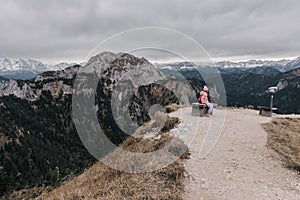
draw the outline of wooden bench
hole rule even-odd
[[[208,110],[205,104],[193,103],[192,104],[192,115],[195,116],[203,117],[204,115],[205,114],[206,114]]]
[[[272,115],[272,109],[269,107],[262,106],[258,106],[259,111],[259,115],[269,117],[273,116]]]

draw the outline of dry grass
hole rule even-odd
[[[8,141],[9,140],[8,137],[4,136],[0,136],[0,148],[5,146],[5,145]]]
[[[45,192],[37,199],[108,199],[112,199],[116,200],[121,199],[182,199],[182,195],[184,187],[183,183],[184,171],[183,159],[188,158],[189,154],[186,146],[180,140],[176,140],[175,145],[177,149],[185,149],[185,153],[173,163],[161,169],[152,172],[144,173],[128,173],[110,168],[99,162],[88,169],[81,175],[66,183],[60,187],[50,192]],[[161,148],[168,144],[173,138],[167,132],[179,122],[178,118],[174,118],[166,117],[167,120],[162,130],[152,138],[135,137],[131,137],[124,142],[121,146],[125,150],[133,152],[151,152]],[[147,128],[146,124],[143,128]],[[112,152],[113,156],[117,156]],[[125,165],[126,160],[124,160]]]
[[[39,196],[44,192],[53,190],[53,187],[33,187],[35,188],[25,189],[24,189],[7,194],[1,197],[0,198],[1,200],[5,200],[9,199],[13,200],[22,199],[33,199]]]
[[[166,112],[169,113],[173,112],[179,109],[180,107],[180,105],[173,103],[174,104],[167,105],[166,108]]]
[[[268,145],[277,152],[279,153],[285,162],[287,167],[292,168],[300,172],[300,119],[294,118],[285,118],[281,119],[277,118],[279,119],[274,119],[269,123],[263,125],[264,129],[268,132]]]

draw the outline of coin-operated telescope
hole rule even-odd
[[[278,87],[270,87],[269,86],[268,91],[271,95],[270,104],[271,113],[272,115],[273,107],[273,100],[274,92],[275,94],[278,90]]]

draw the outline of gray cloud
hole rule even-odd
[[[300,16],[300,3],[296,0],[251,0],[205,0],[201,1],[193,0],[167,0],[163,1],[159,0],[146,1],[138,0],[125,1],[121,0],[96,0],[86,1],[74,0],[60,1],[56,0],[50,1],[36,1],[32,0],[22,1],[13,0],[11,1],[1,1],[0,13],[0,23],[1,27],[0,36],[0,56],[15,58],[35,58],[53,62],[64,61],[83,60],[88,53],[100,42],[112,35],[125,30],[139,27],[150,26],[164,27],[177,30],[190,36],[203,45],[212,57],[252,56],[263,57],[277,57],[298,56],[300,52],[300,42],[299,38],[300,30],[298,20]],[[178,40],[165,46],[182,45],[184,52],[190,49]],[[166,41],[162,38],[153,36],[153,43],[162,43]],[[146,36],[136,35],[137,40]],[[119,45],[126,46],[126,42]]]

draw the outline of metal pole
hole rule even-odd
[[[270,106],[271,111],[271,115],[272,117],[273,105],[273,92],[271,95]]]

